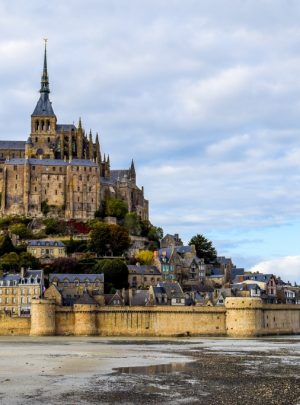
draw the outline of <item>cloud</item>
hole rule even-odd
[[[234,240],[248,240],[244,234],[253,230],[261,233],[254,239],[265,240],[268,228],[297,222],[300,210],[300,148],[299,144],[300,84],[298,79],[300,68],[300,3],[282,0],[254,2],[240,0],[224,1],[177,0],[142,2],[135,0],[121,1],[71,0],[67,4],[57,1],[33,0],[28,3],[17,1],[0,3],[0,139],[26,139],[30,129],[30,116],[37,100],[42,63],[43,37],[48,36],[48,62],[52,103],[59,122],[77,122],[80,115],[86,129],[100,134],[102,152],[110,153],[112,168],[128,167],[133,156],[136,163],[138,183],[145,186],[145,195],[150,201],[151,220],[169,232],[179,232],[186,241],[195,233],[204,232],[220,241],[225,233],[237,232],[232,241],[236,256],[242,245],[236,246]],[[259,246],[249,244],[249,257],[265,257]],[[288,255],[289,237],[287,232],[283,244]],[[267,252],[271,256],[277,253],[274,248]],[[220,245],[229,255],[230,249]]]
[[[258,263],[248,270],[254,272],[258,271],[264,273],[271,273],[281,277],[285,282],[289,281],[290,282],[295,282],[300,283],[300,256],[288,256],[284,257],[279,257],[275,259],[263,261]]]

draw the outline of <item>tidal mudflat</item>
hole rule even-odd
[[[300,405],[300,337],[284,337],[248,340],[196,338],[184,339],[128,339],[57,337],[34,338],[26,337],[0,337],[0,403],[7,404],[131,404],[150,403],[182,404],[231,405],[235,404],[250,405]]]

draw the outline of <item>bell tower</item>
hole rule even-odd
[[[44,39],[45,42],[43,70],[41,80],[40,97],[34,110],[31,116],[31,138],[33,147],[32,148],[32,155],[41,158],[54,158],[56,145],[56,125],[57,119],[54,113],[49,97],[50,90],[49,85],[49,80],[47,68],[47,39]]]

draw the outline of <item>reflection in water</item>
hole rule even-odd
[[[185,370],[187,365],[186,363],[171,363],[169,364],[162,364],[146,366],[134,367],[125,367],[119,368],[116,370],[118,374],[139,374],[150,375],[165,374],[169,374],[175,372],[181,372]]]

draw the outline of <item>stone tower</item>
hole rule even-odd
[[[47,68],[47,48],[46,41],[45,39],[44,59],[43,70],[41,80],[40,97],[34,110],[31,116],[31,138],[33,146],[32,149],[32,154],[39,157],[54,158],[56,139],[56,127],[57,119],[52,107],[52,104],[49,98],[50,89],[49,86],[49,80]]]

